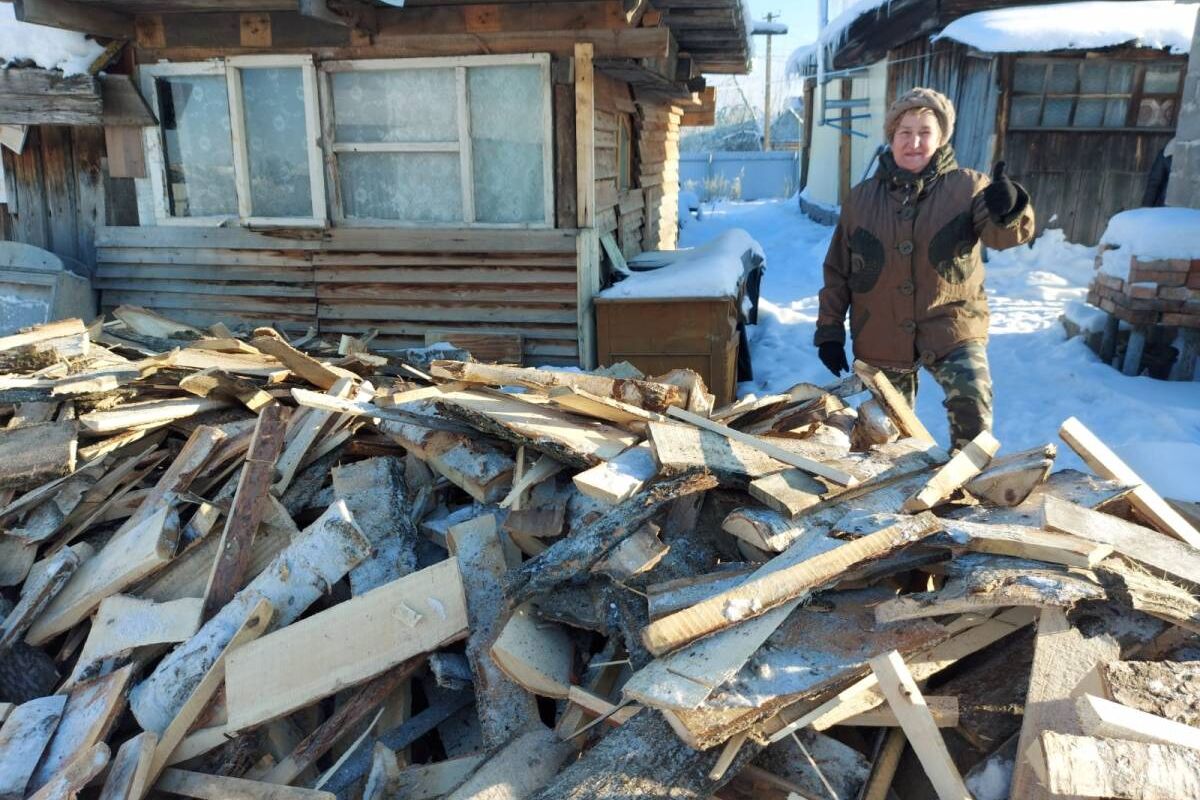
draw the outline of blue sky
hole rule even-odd
[[[816,39],[817,26],[817,0],[748,0],[754,19],[765,19],[768,13],[779,13],[780,17],[775,21],[788,25],[788,35],[772,37],[772,106],[777,111],[783,108],[784,101],[794,87],[798,92],[798,83],[787,81],[784,74],[788,56],[797,48]],[[765,84],[765,37],[754,37],[755,53],[751,74],[743,76],[708,75],[709,84],[717,86],[717,107],[747,103],[758,110],[762,108]],[[840,0],[831,0],[831,7],[840,7]]]

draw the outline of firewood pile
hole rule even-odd
[[[1168,503],[1074,418],[1059,433],[1090,471],[1054,468],[1056,445],[997,457],[999,442],[985,433],[953,455],[943,452],[885,377],[866,365],[832,387],[808,385],[718,408],[693,371],[646,377],[626,364],[588,373],[479,363],[454,348],[372,353],[369,336],[288,340],[273,328],[199,330],[136,307],[119,307],[109,322],[57,321],[0,340],[0,798],[140,797],[557,800],[648,798],[1166,798],[1200,798],[1200,553],[1194,505]]]

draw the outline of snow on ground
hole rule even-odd
[[[1021,247],[989,255],[987,284],[992,313],[989,353],[996,394],[996,434],[1007,453],[1050,442],[1059,444],[1058,467],[1082,468],[1082,462],[1056,437],[1059,424],[1076,415],[1162,494],[1200,502],[1200,382],[1182,383],[1127,376],[1101,362],[1079,339],[1067,341],[1058,318],[1068,304],[1083,298],[1093,271],[1095,248],[1069,244],[1058,230],[1049,230],[1031,248]],[[821,265],[833,230],[804,217],[795,200],[705,205],[702,221],[690,221],[681,234],[680,247],[695,247],[732,228],[743,228],[764,247],[767,266],[761,292],[759,324],[749,331],[756,380],[740,385],[740,394],[780,392],[801,381],[823,384],[833,380],[811,345],[817,312],[817,294],[822,284]],[[944,446],[949,441],[941,390],[927,373],[922,373],[916,412]]]

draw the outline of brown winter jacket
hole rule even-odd
[[[848,308],[855,357],[875,366],[896,369],[911,368],[915,362],[934,363],[965,342],[987,340],[989,316],[979,242],[993,249],[1004,249],[1029,241],[1034,235],[1034,212],[1027,192],[1018,185],[1018,205],[1003,219],[991,218],[981,194],[991,180],[985,174],[958,167],[949,144],[937,151],[927,168],[919,175],[899,169],[889,151],[882,156],[876,176],[856,186],[844,206],[824,263],[824,286],[819,295],[819,312],[814,343],[845,342],[844,320]]]

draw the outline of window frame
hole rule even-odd
[[[138,80],[143,97],[157,118],[161,118],[154,82],[157,78],[176,76],[223,76],[226,81],[237,214],[199,216],[177,216],[172,214],[168,194],[165,147],[161,123],[143,129],[147,163],[147,178],[136,179],[139,201],[139,217],[144,208],[151,209],[157,225],[213,227],[234,223],[247,227],[325,228],[328,224],[324,162],[321,144],[320,112],[316,68],[311,55],[243,55],[196,62],[178,62],[150,64],[139,67]],[[249,160],[247,147],[241,77],[242,70],[254,68],[300,68],[304,92],[305,140],[308,159],[312,215],[303,217],[273,217],[252,215]]]
[[[319,89],[323,140],[325,144],[325,176],[333,224],[338,227],[379,228],[516,229],[551,229],[555,227],[553,136],[553,92],[549,53],[528,53],[480,56],[338,60],[323,62],[319,68]],[[539,66],[542,86],[543,166],[543,219],[536,222],[480,222],[475,219],[473,162],[471,137],[472,129],[466,69],[487,66]],[[458,131],[458,141],[453,146],[448,142],[392,142],[372,143],[338,142],[335,136],[335,112],[332,90],[332,75],[342,72],[393,71],[405,69],[440,69],[453,68],[455,73]],[[449,222],[412,221],[375,218],[346,218],[336,155],[346,152],[459,152],[460,180],[463,220]]]
[[[1178,127],[1178,118],[1186,74],[1186,62],[1158,58],[1136,59],[1105,57],[1083,57],[1027,56],[1021,55],[1011,58],[1008,74],[1006,130],[1025,133],[1048,132],[1117,132],[1151,134],[1172,132]],[[1129,91],[1121,93],[1063,92],[1048,91],[1049,71],[1055,64],[1073,64],[1077,72],[1077,88],[1081,89],[1081,73],[1083,66],[1089,63],[1129,64],[1132,74]],[[1174,96],[1174,120],[1171,126],[1140,126],[1136,124],[1142,99],[1146,96],[1144,92],[1144,85],[1147,69],[1156,66],[1170,66],[1180,68],[1180,79]],[[1015,126],[1011,123],[1013,104],[1018,98],[1040,97],[1038,116],[1039,124],[1048,98],[1069,98],[1073,100],[1068,125],[1029,125]],[[1109,100],[1122,99],[1127,101],[1123,124],[1118,126],[1076,126],[1072,124],[1080,101],[1089,99]],[[1018,92],[1015,88],[1016,71],[1021,63],[1042,65],[1044,69],[1042,92]],[[1171,95],[1155,92],[1149,97],[1169,99]]]

